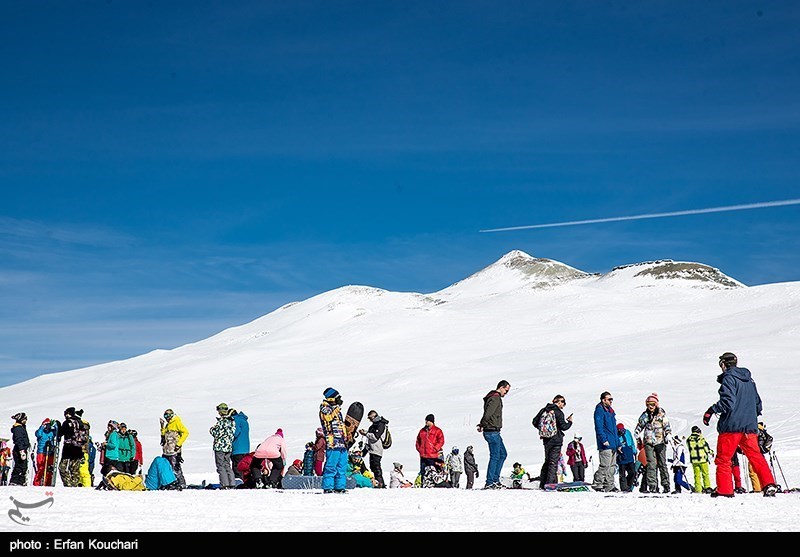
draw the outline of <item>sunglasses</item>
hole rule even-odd
[[[604,400],[606,400],[610,402],[614,400],[612,397],[608,397]]]

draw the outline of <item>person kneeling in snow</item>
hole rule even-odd
[[[426,466],[424,472],[422,480],[422,488],[451,488],[453,487],[448,474],[444,467],[444,461],[438,457],[433,463]]]

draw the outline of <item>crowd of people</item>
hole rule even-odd
[[[726,351],[719,359],[719,399],[702,416],[706,427],[714,415],[719,415],[717,449],[713,452],[698,425],[692,426],[689,438],[673,434],[669,420],[656,392],[646,396],[644,409],[632,431],[616,420],[611,392],[603,391],[592,415],[599,458],[590,485],[595,492],[627,492],[661,493],[689,491],[727,497],[743,492],[738,456],[747,457],[752,489],[773,496],[779,488],[764,455],[769,453],[772,438],[758,418],[762,413],[762,403],[749,370],[738,366],[736,355]],[[394,462],[386,485],[381,458],[392,443],[387,420],[374,410],[367,412],[368,428],[355,429],[342,408],[342,396],[331,386],[323,391],[315,440],[306,443],[304,454],[287,467],[287,447],[280,427],[251,451],[248,416],[224,403],[218,404],[216,422],[209,430],[220,489],[247,488],[281,488],[284,476],[318,476],[324,493],[345,493],[349,480],[357,487],[377,488],[430,487],[460,488],[462,473],[470,490],[480,476],[472,445],[461,455],[457,446],[444,455],[445,438],[432,413],[427,415],[414,443],[419,457],[419,470],[413,479],[405,477],[402,463]],[[13,415],[12,450],[0,440],[0,468],[3,484],[27,485],[28,458],[35,460],[33,485],[55,485],[56,469],[66,487],[94,486],[94,464],[99,455],[102,479],[142,476],[145,467],[137,432],[121,422],[109,420],[102,442],[94,443],[82,410],[66,408],[63,421],[46,418],[36,432],[36,447],[33,451],[26,429],[27,417],[23,411]],[[565,482],[567,466],[574,482],[586,482],[586,468],[592,461],[577,433],[563,450],[565,434],[573,425],[573,414],[565,416],[566,398],[558,394],[536,414],[532,421],[543,443],[544,461],[538,476],[532,477],[519,462],[514,464],[510,485],[501,481],[501,471],[508,454],[502,438],[504,397],[511,391],[511,384],[503,379],[483,397],[483,413],[476,427],[487,443],[489,454],[483,489],[515,488],[538,480],[539,489]],[[172,409],[165,410],[160,421],[161,453],[152,463],[141,489],[182,489],[188,487],[182,472],[182,449],[190,433]],[[709,463],[713,457],[716,468],[716,488],[711,487]],[[695,484],[690,484],[686,472],[691,467]]]

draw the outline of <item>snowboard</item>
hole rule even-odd
[[[311,490],[322,489],[322,476],[308,476],[296,475],[294,476],[284,476],[282,479],[282,488],[286,490],[298,489],[305,490]],[[346,481],[346,489],[350,490],[357,488],[355,480],[350,476]]]
[[[357,430],[364,413],[364,407],[361,402],[355,401],[348,408],[344,421],[344,423],[348,436],[347,448],[349,449],[354,445],[357,434]]]
[[[506,488],[511,489],[524,489],[528,490],[539,489],[539,481],[529,481],[527,477],[519,479],[509,477],[503,476],[499,478],[499,483]]]
[[[563,482],[561,483],[553,483],[545,484],[544,490],[550,492],[587,492],[591,491],[591,484],[586,482]]]

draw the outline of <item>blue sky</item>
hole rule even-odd
[[[661,258],[704,262],[750,285],[800,280],[800,206],[558,228],[482,234],[483,229],[746,204],[800,197],[800,6],[795,2],[536,2],[109,2],[16,2],[3,5],[4,35],[0,52],[0,386],[34,376],[178,346],[259,317],[288,302],[348,284],[365,284],[393,290],[431,292],[452,284],[516,248],[589,271],[606,272],[616,265]]]

